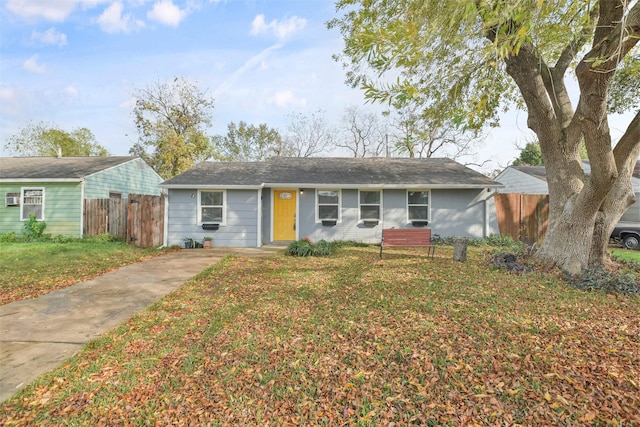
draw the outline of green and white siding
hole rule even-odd
[[[4,197],[5,193],[21,193],[24,188],[44,188],[44,216],[43,220],[46,224],[45,234],[62,235],[73,237],[80,237],[82,233],[82,184],[78,182],[63,182],[59,183],[43,182],[26,182],[24,183],[6,183],[0,184],[0,193],[3,197],[0,206],[0,234],[14,231],[18,235],[22,233],[24,221],[21,217],[22,206],[5,206]]]

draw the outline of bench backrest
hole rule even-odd
[[[382,233],[383,243],[384,246],[393,246],[416,247],[431,246],[431,229],[427,228],[417,228],[413,229],[383,229]]]

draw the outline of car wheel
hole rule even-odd
[[[640,240],[638,236],[634,235],[628,235],[624,237],[623,242],[623,246],[628,249],[636,249],[640,248]]]

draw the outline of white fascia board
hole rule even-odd
[[[429,184],[425,183],[421,184],[395,184],[391,185],[385,184],[337,184],[285,183],[266,183],[259,185],[198,185],[194,184],[190,185],[180,184],[160,184],[160,188],[175,189],[239,189],[254,190],[264,188],[300,188],[329,189],[361,189],[365,188],[380,189],[423,189],[427,188],[432,189],[472,189],[501,188],[505,186],[502,184],[475,184],[471,185],[467,184]]]
[[[169,189],[183,189],[190,190],[199,189],[228,190],[232,190],[236,189],[241,190],[254,190],[263,189],[264,185],[208,185],[198,185],[194,184],[190,185],[178,184],[160,184],[159,187]]]
[[[497,188],[501,188],[505,186],[501,184],[476,184],[472,185],[464,184],[415,184],[395,184],[391,185],[387,184],[315,184],[307,183],[303,184],[295,183],[267,183],[263,186],[271,188],[303,188],[326,189],[361,189],[365,188],[380,189],[460,189],[474,189]]]
[[[82,182],[85,178],[16,178],[7,178],[3,179],[0,179],[0,183],[61,183],[78,182]]]

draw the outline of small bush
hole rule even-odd
[[[317,242],[317,243],[313,248],[313,255],[316,256],[326,256],[330,255],[334,252],[334,248],[332,244],[324,240],[321,240]]]
[[[95,243],[101,243],[120,242],[124,242],[124,239],[116,235],[108,233],[103,233],[93,236],[88,236],[83,239],[83,241]]]
[[[290,243],[285,251],[289,255],[302,257],[309,256],[313,255],[313,247],[308,241],[304,240],[300,240]]]
[[[56,235],[52,240],[53,242],[58,243],[70,243],[79,241],[80,239],[72,237],[61,235]]]
[[[23,225],[23,237],[27,240],[36,240],[41,239],[45,237],[44,232],[46,228],[46,223],[43,221],[37,221],[35,215],[31,214],[29,216],[29,220],[25,221]]]
[[[336,240],[331,242],[331,246],[332,245],[334,249],[336,249],[344,247],[365,247],[370,246],[369,244],[361,242],[350,240]]]
[[[9,232],[0,234],[0,242],[5,242],[9,243],[18,241],[18,238],[15,232],[11,231]]]
[[[534,271],[534,268],[529,263],[530,254],[524,250],[514,251],[495,250],[493,251],[484,251],[484,257],[485,261],[490,267],[505,270],[517,274],[525,274],[523,273]]]
[[[565,278],[568,283],[575,288],[587,291],[601,290],[607,293],[633,294],[636,295],[640,294],[640,288],[638,284],[638,278],[635,274],[630,272],[610,271],[600,268],[593,268],[576,275],[565,274]]]

